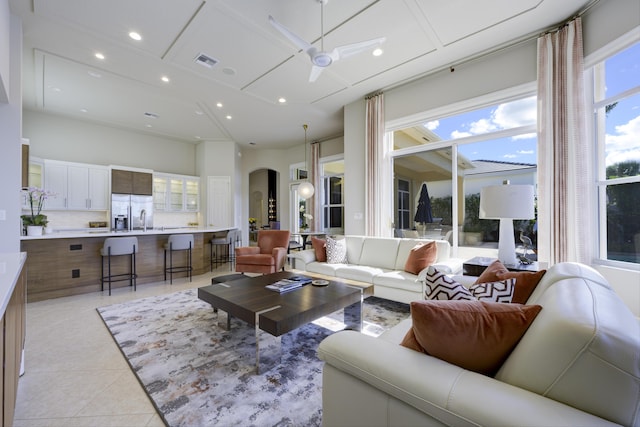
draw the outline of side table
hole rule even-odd
[[[488,266],[496,260],[496,258],[486,257],[475,257],[468,260],[463,263],[463,275],[476,276],[480,276]],[[526,271],[535,272],[539,271],[539,265],[537,261],[530,264],[520,264],[522,263],[508,265],[506,263],[505,266],[509,271]]]

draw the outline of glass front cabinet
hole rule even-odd
[[[199,212],[199,177],[165,174],[154,174],[153,181],[153,192],[154,210],[161,212]]]

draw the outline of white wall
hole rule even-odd
[[[0,62],[4,63],[2,69],[10,69],[9,73],[0,70],[4,75],[6,87],[9,92],[9,103],[0,101],[0,183],[0,212],[1,216],[0,223],[0,252],[18,252],[20,248],[19,234],[21,225],[20,214],[21,164],[21,128],[22,106],[21,83],[22,45],[22,25],[20,20],[12,14],[10,20],[0,19],[0,38],[8,37],[10,41],[10,50],[9,55],[0,56]],[[5,10],[8,6],[7,0],[0,0],[0,9]]]
[[[196,175],[195,157],[196,153],[196,145],[188,142],[106,126],[94,123],[33,111],[25,110],[23,120],[23,137],[30,139],[31,155],[42,158],[103,165],[111,164],[149,169],[161,172],[189,175]]]
[[[364,99],[345,106],[344,113],[344,157],[345,167],[344,190],[345,205],[344,216],[344,233],[352,235],[364,235],[366,230],[365,225],[365,193],[366,189],[365,166],[365,119],[366,107]]]
[[[0,3],[0,103],[8,103],[10,98],[9,90],[10,88],[10,60],[11,50],[10,46],[11,36],[10,37],[11,17],[8,0],[2,0]]]

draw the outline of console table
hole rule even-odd
[[[471,276],[480,276],[488,266],[496,260],[496,258],[486,257],[475,257],[468,260],[463,263],[463,274]],[[506,263],[505,266],[509,271],[526,271],[535,272],[539,271],[539,265],[537,261],[530,264],[523,264],[521,263],[508,265]]]

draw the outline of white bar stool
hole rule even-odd
[[[136,269],[136,254],[138,251],[138,241],[137,237],[113,237],[106,238],[101,251],[102,260],[101,265],[101,290],[104,291],[104,285],[105,279],[108,283],[109,295],[111,295],[111,283],[116,281],[129,280],[129,285],[136,289],[136,280],[137,276]],[[128,273],[116,274],[112,274],[111,269],[111,256],[129,255],[130,259],[130,268]],[[106,277],[104,273],[104,261],[105,257],[107,258],[108,272]]]
[[[230,260],[231,242],[232,230],[230,230],[223,236],[213,236],[209,242],[211,246],[209,249],[209,255],[211,260],[209,266],[209,267],[212,272],[214,263],[217,269],[218,264],[223,264]],[[224,253],[221,257],[218,251],[224,247]],[[215,255],[213,251],[214,245],[216,250]]]
[[[170,235],[168,241],[164,246],[164,280],[166,281],[167,277],[167,273],[169,273],[170,279],[170,284],[172,284],[172,277],[174,273],[181,272],[186,272],[190,282],[192,281],[192,251],[194,244],[194,238],[193,234],[178,234],[174,235]],[[187,251],[187,264],[180,266],[173,266],[173,251]],[[169,265],[167,268],[167,252],[169,252]]]

